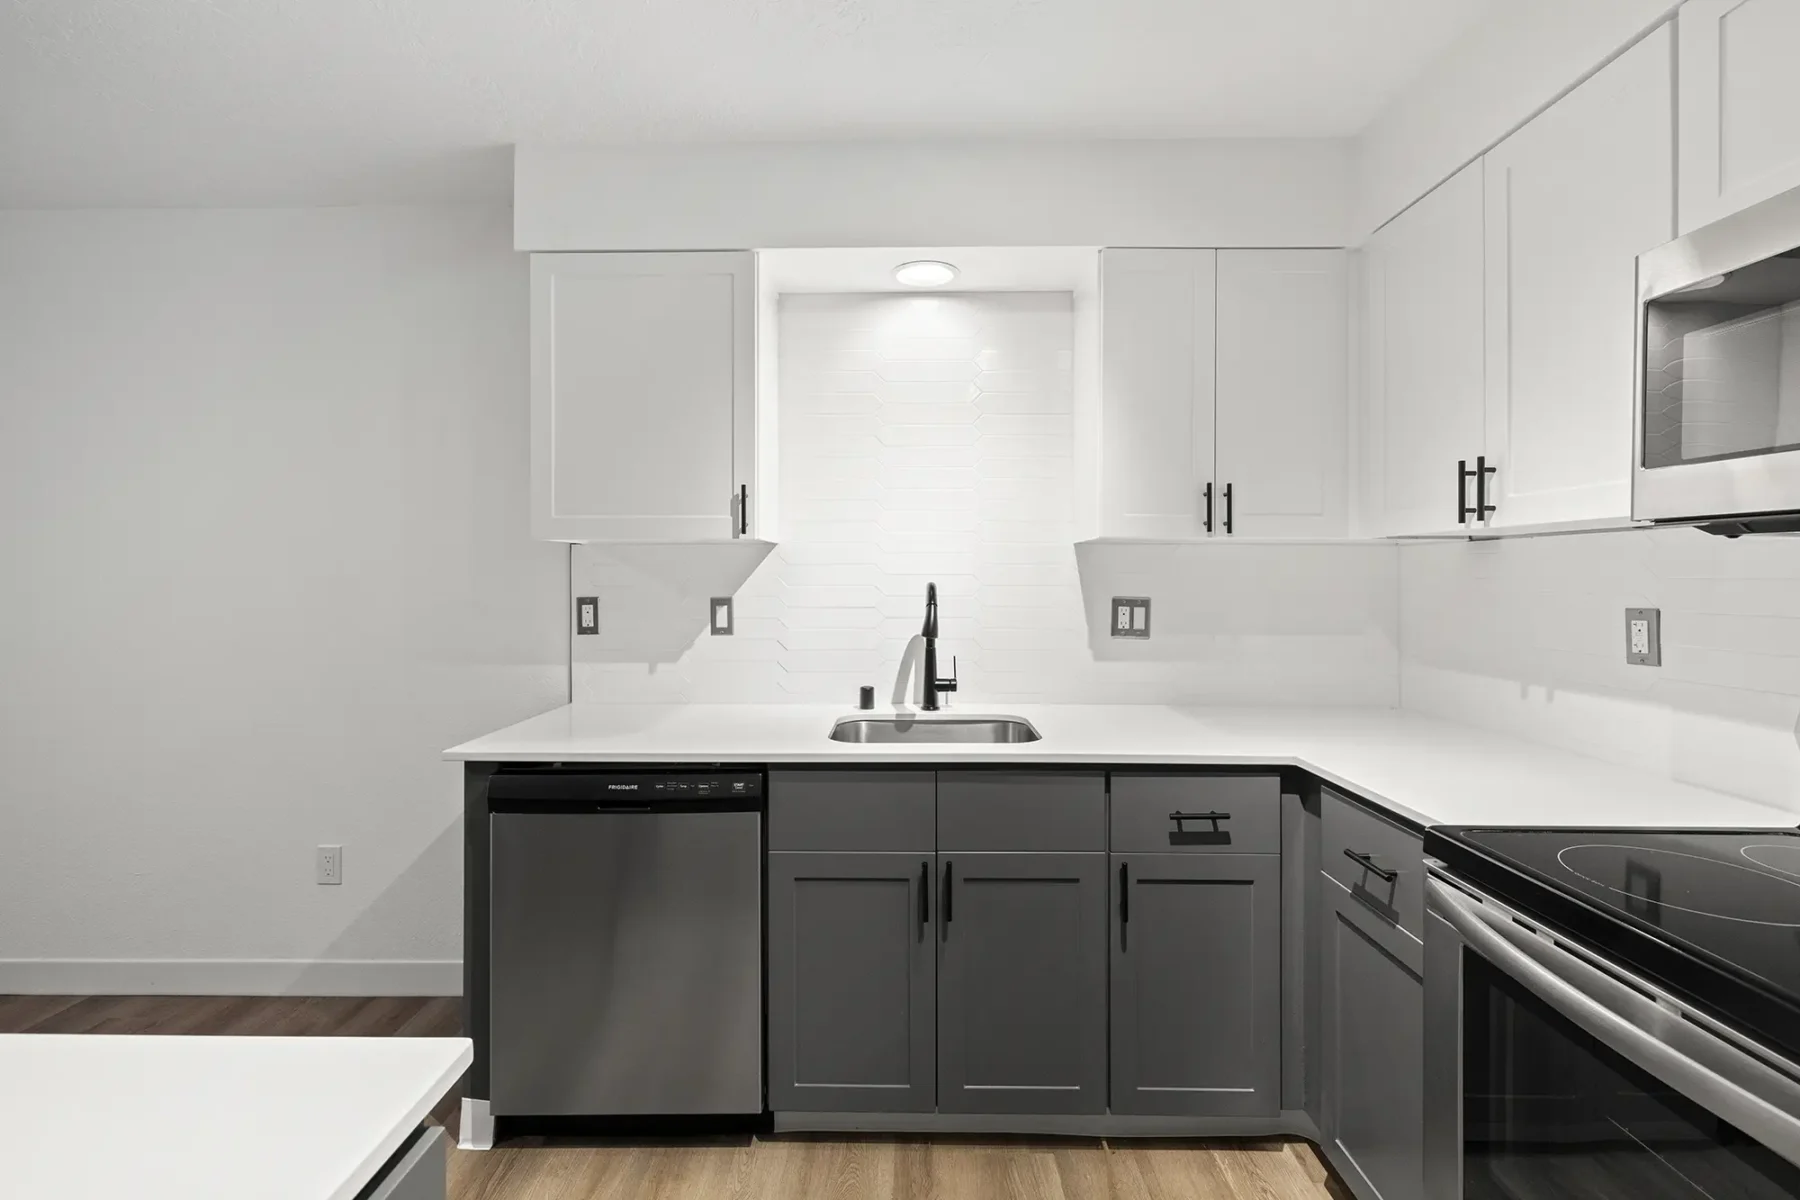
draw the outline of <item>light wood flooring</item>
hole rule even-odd
[[[784,1136],[673,1143],[560,1142],[546,1146],[531,1138],[481,1154],[450,1150],[450,1200],[877,1200],[1346,1200],[1350,1197],[1304,1141],[1106,1141],[1085,1139]],[[459,1001],[442,998],[102,997],[0,996],[0,1032],[286,1035],[447,1036],[460,1034]],[[454,1130],[458,1096],[452,1093],[433,1115]]]

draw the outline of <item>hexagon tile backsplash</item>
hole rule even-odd
[[[1397,554],[1389,545],[1075,545],[1073,313],[1068,293],[784,295],[780,308],[779,470],[781,537],[776,547],[575,547],[572,594],[600,596],[600,634],[572,639],[575,697],[589,702],[853,702],[860,685],[873,684],[884,702],[916,693],[907,651],[920,629],[927,581],[939,585],[941,660],[956,656],[963,684],[950,703],[969,710],[1010,702],[1395,704],[1397,693]],[[1105,605],[1114,593],[1153,596],[1157,620],[1152,640],[1118,641],[1106,636]],[[736,633],[718,638],[706,633],[708,597],[736,595]]]

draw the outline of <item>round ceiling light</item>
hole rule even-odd
[[[904,286],[923,288],[941,287],[955,279],[959,272],[951,263],[933,260],[917,260],[899,264],[894,270],[894,279]]]

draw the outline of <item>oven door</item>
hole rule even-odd
[[[1426,977],[1426,1194],[1436,1200],[1555,1200],[1620,1197],[1635,1200],[1793,1200],[1800,1187],[1800,1070],[1754,1050],[1643,981],[1634,979],[1585,951],[1524,925],[1512,911],[1435,869],[1427,884]]]

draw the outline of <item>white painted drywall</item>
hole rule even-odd
[[[528,540],[526,260],[511,250],[506,208],[474,208],[0,213],[0,759],[0,990],[455,991],[460,982],[460,768],[438,761],[441,748],[567,699],[566,549]],[[344,885],[314,885],[314,845],[344,845]]]
[[[927,582],[939,585],[942,667],[956,655],[964,688],[951,702],[967,711],[1009,702],[1393,704],[1396,698],[1396,549],[1390,545],[1074,545],[1083,516],[1076,455],[1078,396],[1093,389],[1076,357],[1078,310],[1069,293],[787,296],[780,301],[780,543],[771,551],[741,547],[575,547],[573,589],[600,598],[600,634],[573,639],[576,699],[597,702],[854,702],[860,685],[874,685],[883,703],[916,694],[916,657]],[[1150,641],[1108,637],[1104,611],[1113,595],[1148,595],[1154,601]],[[736,634],[717,638],[706,633],[707,600],[736,595]]]
[[[1677,6],[1670,0],[1510,0],[1491,6],[1487,15],[1435,60],[1365,128],[1357,140],[1354,218],[1356,242],[1488,149],[1667,17]]]
[[[1401,548],[1402,695],[1404,707],[1519,735],[1800,812],[1800,538],[1762,537],[1729,540],[1682,529],[1410,546]],[[1626,663],[1625,608],[1658,607],[1662,615],[1662,667],[1633,666]]]
[[[515,245],[526,250],[685,249],[900,246],[1344,246],[1350,225],[1351,143],[1342,139],[1243,139],[1072,141],[806,142],[731,145],[583,146],[521,145],[515,152]]]

